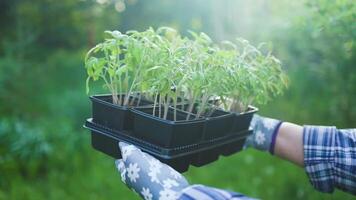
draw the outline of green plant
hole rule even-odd
[[[225,91],[220,97],[225,109],[236,112],[241,112],[245,111],[248,105],[255,104],[265,104],[275,95],[281,94],[287,85],[287,78],[282,70],[280,61],[273,56],[269,52],[265,54],[261,50],[263,46],[255,47],[251,45],[248,41],[241,39],[236,39],[236,44],[226,41],[222,43],[226,46],[229,46],[230,50],[225,48],[226,49],[219,52],[223,64],[227,69],[223,70],[222,74],[225,74],[224,84],[216,84],[217,90]]]
[[[109,89],[112,94],[113,102],[115,104],[122,104],[123,100],[121,95],[123,84],[126,83],[127,77],[123,77],[122,74],[127,75],[127,66],[122,65],[122,60],[119,58],[122,53],[121,45],[125,45],[125,36],[120,34],[119,32],[106,32],[112,36],[112,37],[97,45],[88,52],[85,59],[85,66],[87,70],[88,76],[86,83],[87,85],[87,92],[89,92],[89,82],[91,79],[95,81],[101,79],[105,82],[105,86]],[[92,54],[97,54],[98,57],[92,56]],[[120,93],[120,97],[118,97],[118,90]]]
[[[26,178],[34,178],[45,172],[45,170],[48,164],[47,161],[52,152],[52,146],[41,128],[31,126],[27,123],[17,118],[3,118],[0,122],[0,170],[0,174],[2,178],[0,181],[0,185],[6,184],[6,182],[11,180],[13,174],[20,174]]]
[[[174,120],[176,120],[177,103],[187,105],[183,107],[187,113],[186,121],[194,114],[196,119],[210,115],[220,106],[226,111],[239,112],[244,112],[251,103],[264,104],[273,96],[282,92],[287,83],[287,79],[281,68],[280,61],[269,53],[264,53],[261,49],[263,45],[256,47],[252,46],[247,40],[237,39],[235,43],[225,41],[218,45],[207,35],[203,33],[197,33],[190,31],[192,38],[183,37],[174,29],[167,27],[162,27],[156,30],[150,28],[144,32],[128,31],[125,35],[117,31],[105,32],[110,36],[104,42],[97,45],[89,51],[85,59],[85,65],[88,73],[87,86],[87,92],[89,88],[89,81],[102,79],[105,83],[106,88],[112,93],[113,103],[125,106],[132,106],[136,98],[138,104],[142,97],[152,100],[154,105],[152,115],[166,119],[170,107],[174,108]]]
[[[150,58],[151,54],[150,48],[153,48],[151,41],[144,36],[151,32],[150,30],[143,33],[131,32],[130,35],[122,34],[118,31],[105,31],[110,36],[104,42],[97,45],[88,52],[85,59],[85,65],[87,70],[88,76],[86,83],[87,83],[87,92],[89,92],[89,84],[90,80],[96,81],[100,79],[105,82],[105,86],[112,93],[113,103],[116,104],[126,106],[132,105],[134,97],[130,100],[140,82],[140,78],[145,67],[150,64]]]

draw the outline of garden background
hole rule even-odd
[[[246,38],[256,45],[261,42],[267,42],[281,61],[290,79],[290,86],[283,96],[277,98],[267,105],[260,106],[260,114],[304,124],[335,125],[341,128],[356,127],[356,3],[352,0],[313,0],[303,1],[233,0],[118,0],[0,0],[0,199],[19,199],[24,200],[61,199],[140,199],[121,183],[112,159],[92,149],[90,145],[90,134],[81,127],[85,119],[90,116],[90,103],[85,92],[85,80],[86,74],[83,64],[83,59],[86,51],[102,39],[104,30],[118,30],[122,32],[133,29],[144,30],[150,27],[169,26],[179,29],[184,35],[188,29],[207,32],[216,41],[238,37]],[[250,149],[229,157],[221,157],[219,161],[201,168],[192,167],[185,175],[191,183],[198,183],[233,190],[255,197],[266,199],[353,199],[351,195],[338,191],[331,195],[319,193],[312,188],[303,170],[291,164],[255,150]],[[96,91],[103,91],[100,85]]]

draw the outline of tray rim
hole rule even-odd
[[[187,145],[171,148],[162,147],[157,145],[152,144],[135,137],[129,135],[130,132],[126,131],[119,131],[108,128],[95,123],[92,120],[92,118],[88,118],[83,126],[85,128],[90,130],[92,134],[96,134],[92,132],[96,132],[107,137],[109,137],[117,141],[117,142],[122,141],[136,146],[143,151],[160,158],[167,159],[174,159],[180,157],[187,156],[198,153],[208,150],[216,148],[220,146],[235,142],[235,141],[242,140],[246,139],[252,133],[251,129],[233,134],[209,140],[198,143]]]

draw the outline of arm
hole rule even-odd
[[[254,131],[253,135],[247,140],[246,145],[251,146],[259,150],[265,151],[269,151],[270,153],[289,161],[299,166],[304,167],[311,183],[316,189],[322,192],[333,192],[335,187],[356,195],[356,129],[343,130],[339,130],[334,127],[316,126],[300,126],[295,124],[267,118],[255,115],[251,124]]]
[[[250,146],[263,151],[267,151],[300,166],[305,166],[305,169],[313,186],[318,190],[324,192],[332,192],[335,186],[336,187],[354,194],[356,193],[356,129],[352,130],[337,130],[333,127],[304,127],[294,124],[266,118],[255,115],[251,125],[254,130],[253,135],[247,139],[246,146]],[[185,200],[206,199],[216,200],[243,199],[252,199],[241,194],[201,185],[189,185],[185,178],[167,165],[161,163],[153,157],[142,152],[134,146],[130,145],[121,144],[120,149],[122,153],[123,159],[116,162],[123,181],[130,188],[141,195],[144,199],[158,199],[162,195],[173,195],[175,199]],[[133,172],[132,165],[141,169],[138,172],[137,182]],[[164,181],[168,179],[175,179],[180,183],[172,185],[172,181]],[[161,169],[151,171],[152,163]],[[152,181],[152,177],[157,177]]]
[[[304,126],[303,143],[304,141],[304,158],[305,170],[313,187],[322,192],[333,192],[335,188],[337,188],[350,193],[356,195],[356,129],[343,130],[339,130],[334,127],[316,126]]]
[[[299,166],[303,167],[304,165],[303,158],[304,160],[303,149],[303,127],[298,125],[286,122],[284,122],[280,126],[276,140],[276,143],[274,149],[275,155],[276,155],[281,158],[289,161]]]
[[[274,119],[263,117],[255,114],[251,122],[250,130],[251,129],[253,130],[253,134],[249,137],[247,139],[245,143],[245,147],[252,147],[259,150],[264,151],[269,151],[272,155],[276,155],[281,158],[289,161],[300,166],[303,166],[303,127],[298,125]]]

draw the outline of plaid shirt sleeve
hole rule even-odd
[[[179,198],[179,200],[257,200],[252,198],[251,198],[239,193],[229,191],[210,187],[202,185],[193,185],[183,190]]]
[[[352,194],[356,194],[356,129],[339,130],[334,127],[316,126],[304,126],[303,140],[304,148],[304,163],[306,172],[312,185],[319,191],[331,193],[337,188]]]

